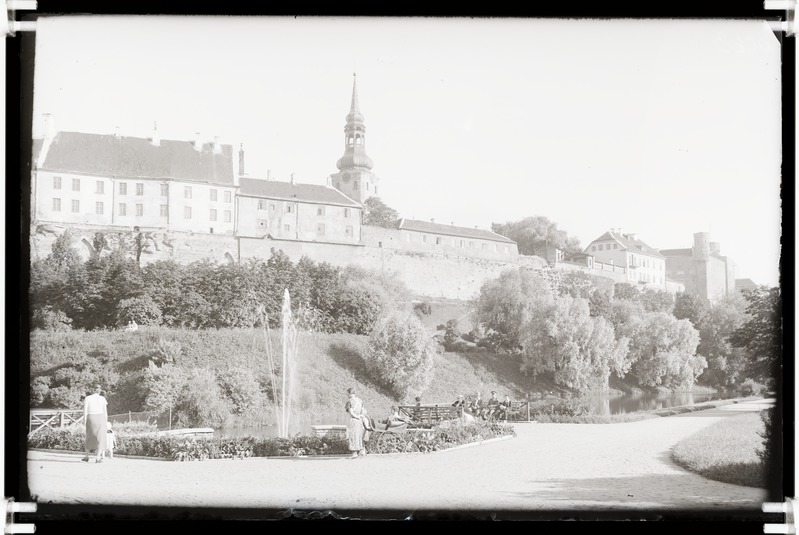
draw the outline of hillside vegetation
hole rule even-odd
[[[82,386],[98,380],[106,388],[110,414],[144,411],[147,392],[143,387],[151,362],[164,362],[164,347],[172,347],[172,365],[188,370],[207,369],[219,378],[237,369],[247,370],[265,396],[264,403],[239,414],[240,423],[272,423],[272,412],[268,397],[270,382],[265,330],[261,329],[182,330],[159,327],[143,327],[136,331],[49,332],[38,330],[31,334],[31,375],[33,379],[32,401],[62,400],[64,406],[81,408]],[[370,376],[364,356],[368,342],[368,336],[339,333],[335,334],[302,332],[298,336],[294,405],[299,411],[314,415],[343,414],[347,388],[354,386],[373,416],[388,415],[392,404],[413,404],[415,395],[420,395],[424,403],[446,403],[454,401],[460,393],[469,396],[480,392],[485,399],[493,389],[501,396],[507,393],[512,399],[523,399],[528,392],[536,394],[559,391],[552,383],[540,377],[535,381],[521,374],[517,358],[483,350],[462,353],[444,352],[435,355],[430,386],[406,399],[397,399]],[[280,331],[271,331],[269,337],[274,359],[280,360]],[[232,405],[233,399],[222,400]]]

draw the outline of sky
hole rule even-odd
[[[244,146],[247,175],[300,182],[323,185],[344,152],[344,127],[351,100],[354,72],[366,128],[366,149],[380,182],[380,198],[404,217],[482,228],[531,216],[545,216],[585,246],[611,228],[620,228],[658,249],[691,248],[694,233],[705,231],[738,266],[738,277],[769,285],[779,285],[781,124],[780,44],[765,22],[748,20],[624,20],[290,17],[58,16],[38,18],[34,73],[33,136],[41,135],[42,114],[51,113],[57,130],[149,137],[156,122],[161,139],[201,139]]]

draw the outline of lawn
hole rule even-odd
[[[766,467],[757,455],[757,451],[763,448],[763,439],[759,434],[765,429],[759,413],[749,413],[727,418],[697,433],[677,444],[672,453],[673,460],[679,465],[712,480],[744,486],[766,488]]]

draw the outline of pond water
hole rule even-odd
[[[695,393],[685,392],[652,394],[648,393],[630,394],[613,397],[601,395],[587,397],[595,414],[604,415],[649,411],[673,407],[696,404],[711,401],[738,397],[739,393],[731,392],[703,393]]]
[[[295,418],[289,423],[289,434],[293,436],[298,433],[305,435],[313,435],[312,425],[324,424],[327,425],[345,425],[347,421],[346,413],[342,410],[334,414],[332,412],[317,414],[312,417],[307,415],[303,415]],[[214,437],[240,437],[253,436],[257,438],[273,438],[278,436],[278,429],[276,424],[264,425],[244,427],[223,427],[214,431]]]

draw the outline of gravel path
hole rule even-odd
[[[619,424],[516,424],[517,436],[432,454],[373,456],[353,460],[346,458],[252,458],[244,460],[211,460],[199,462],[173,462],[116,457],[101,464],[80,462],[80,454],[29,451],[28,456],[29,489],[39,503],[195,507],[353,511],[400,511],[410,513],[419,510],[458,511],[560,511],[564,510],[639,511],[692,511],[758,510],[767,497],[766,490],[715,482],[683,470],[670,460],[670,451],[678,441],[718,421],[744,411],[765,408],[767,402],[748,402],[680,415]]]

